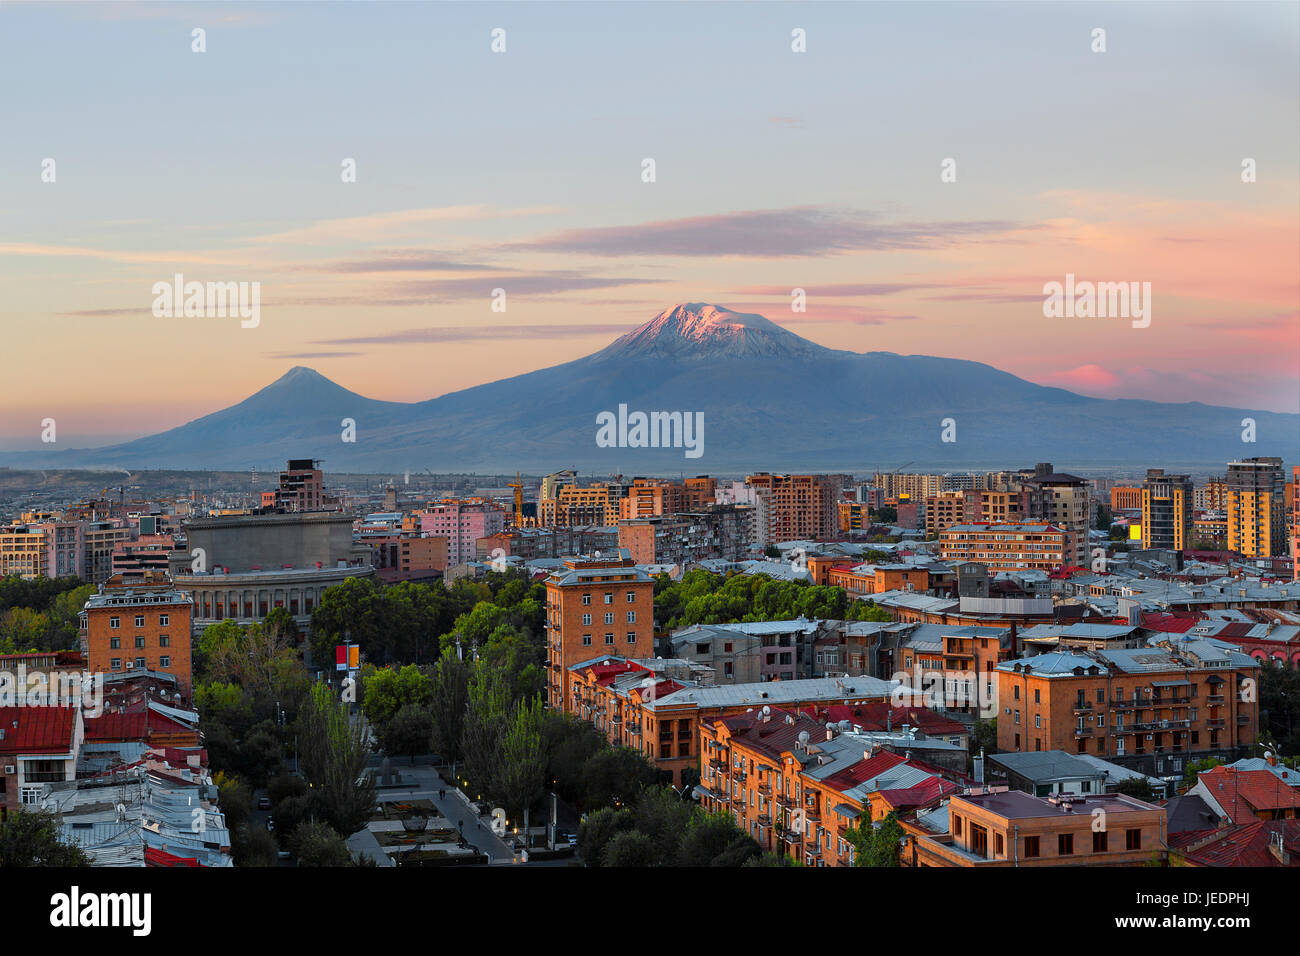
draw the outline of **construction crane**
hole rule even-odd
[[[523,526],[523,516],[522,512],[523,500],[522,489],[523,487],[520,474],[518,471],[516,477],[516,482],[512,483],[507,483],[507,487],[514,488],[515,514],[515,524],[518,528]]]

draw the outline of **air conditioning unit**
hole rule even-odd
[[[16,773],[16,765],[5,765],[4,770],[5,774],[12,775]]]
[[[1011,713],[1011,709],[1010,707],[1006,707],[1005,709],[1005,713],[1009,715]]]
[[[1147,734],[1146,736],[1146,740],[1153,740],[1153,735],[1151,734]]]

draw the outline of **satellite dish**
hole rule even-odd
[[[764,705],[761,712],[765,715],[770,715],[770,706]]]
[[[810,737],[808,731],[801,731],[798,735],[798,739],[801,744],[806,746],[809,741]]]

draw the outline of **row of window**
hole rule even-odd
[[[136,636],[134,639],[134,645],[138,650],[146,646],[146,636]],[[163,647],[168,647],[170,643],[169,635],[159,635],[158,642],[158,646]],[[110,640],[110,649],[121,649],[121,637],[112,637]]]
[[[626,623],[632,624],[636,623],[636,611],[628,611],[626,614]],[[592,616],[589,612],[582,615],[582,622],[583,626],[590,626],[592,623]],[[607,625],[613,624],[615,616],[613,612],[607,612],[604,616],[604,623]]]
[[[603,604],[614,604],[614,592],[604,592],[604,599]],[[636,592],[632,591],[626,591],[626,603],[635,603],[636,597]],[[582,593],[582,605],[590,605],[592,596],[591,593]]]
[[[119,616],[111,616],[109,620],[109,625],[110,629],[119,629],[121,620]],[[138,628],[145,626],[145,615],[135,615],[134,620],[134,626]],[[159,614],[159,626],[169,626],[169,614]]]
[[[613,645],[615,642],[615,636],[613,632],[606,632],[604,636],[604,641],[606,645]],[[630,631],[626,633],[626,643],[631,644],[636,644],[636,633]],[[589,646],[593,643],[591,634],[584,634],[582,641],[583,646]]]
[[[111,658],[111,671],[122,671],[122,658]],[[163,669],[170,668],[170,656],[161,656],[159,659],[159,667]],[[139,669],[144,669],[146,665],[144,657],[136,657],[134,660],[134,668]]]

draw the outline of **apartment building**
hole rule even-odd
[[[505,510],[486,498],[448,499],[432,502],[426,509],[412,514],[409,522],[404,522],[404,530],[417,530],[421,536],[444,537],[447,542],[447,562],[450,567],[475,561],[477,540],[503,531],[505,527]]]
[[[1226,479],[1226,507],[1228,526],[1228,549],[1252,558],[1286,554],[1288,549],[1283,499],[1284,476],[1281,457],[1256,457],[1228,463]]]
[[[1204,484],[1196,486],[1193,493],[1194,509],[1199,510],[1226,511],[1228,498],[1227,482],[1224,476],[1209,478]]]
[[[323,473],[318,466],[319,462],[311,459],[288,460],[286,469],[279,474],[278,486],[272,494],[270,504],[279,511],[317,511],[327,509],[327,499],[324,488]],[[331,507],[335,502],[329,501]]]
[[[1015,524],[970,523],[952,526],[940,534],[940,553],[943,560],[985,564],[991,571],[1030,569],[1049,571],[1071,562],[1071,537],[1064,529],[1046,522]]]
[[[670,481],[655,479],[635,478],[626,496],[618,502],[618,519],[634,519],[677,514],[684,509],[684,496],[682,487]]]
[[[716,499],[718,487],[718,479],[708,476],[697,476],[692,478],[686,478],[682,483],[683,509],[690,511],[702,511],[718,503]]]
[[[748,712],[704,722],[700,725],[702,768],[698,795],[705,810],[730,814],[739,826],[765,849],[813,866],[852,866],[854,851],[846,836],[850,827],[865,827],[893,812],[932,806],[962,788],[937,768],[879,746],[843,724],[823,723],[804,714],[773,705]]]
[[[39,520],[0,528],[0,576],[15,575],[28,579],[43,577],[54,578],[72,575],[83,576],[85,571],[85,523],[77,521]]]
[[[1138,866],[1166,856],[1165,812],[1162,808],[1123,794],[1055,795],[1043,799],[1017,790],[992,790],[951,796],[947,806],[947,827],[941,832],[933,832],[920,820],[902,822],[908,836],[902,857],[904,864],[920,867],[1081,866]]]
[[[1142,507],[1142,487],[1130,486],[1113,486],[1110,491],[1110,505],[1112,513],[1132,511],[1139,511]]]
[[[924,566],[902,563],[891,563],[877,564],[865,563],[852,566],[832,566],[826,569],[826,583],[846,590],[851,598],[894,590],[925,592],[930,588],[930,571]]]
[[[1006,751],[1064,751],[1098,756],[1154,776],[1180,776],[1189,761],[1207,758],[1234,759],[1256,740],[1259,726],[1256,661],[1220,642],[1202,639],[1172,641],[1156,646],[1082,651],[1062,650],[997,664],[999,749]]]
[[[1025,477],[1023,484],[1028,493],[1025,517],[1030,522],[1048,522],[1065,533],[1064,564],[1087,568],[1089,555],[1089,531],[1091,524],[1091,500],[1089,483],[1086,479],[1054,471],[1051,463],[1038,463],[1031,474]]]
[[[574,664],[605,654],[636,656],[653,654],[654,624],[653,579],[640,568],[626,550],[620,550],[618,557],[598,560],[572,559],[546,579],[547,663],[548,701],[551,707],[565,708],[570,700],[571,669]]]
[[[87,602],[80,615],[81,649],[91,673],[118,674],[132,670],[147,670],[173,675],[183,699],[188,700],[191,692],[191,619],[193,603],[189,594],[177,589],[165,575],[150,574],[141,579],[110,578]]]
[[[746,476],[746,484],[755,490],[757,497],[758,543],[762,546],[778,541],[803,540],[823,540],[836,537],[838,525],[838,482],[824,475],[779,475],[760,473]]]
[[[1143,549],[1162,549],[1182,551],[1191,547],[1193,527],[1193,485],[1188,475],[1166,475],[1163,468],[1148,469],[1141,491],[1141,537]]]

